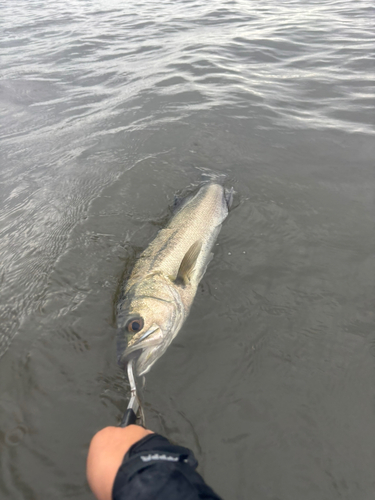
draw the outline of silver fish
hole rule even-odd
[[[136,373],[140,376],[148,372],[157,359],[165,352],[187,317],[199,284],[213,255],[211,251],[232,201],[233,189],[227,190],[217,183],[202,186],[195,195],[185,200],[165,228],[159,231],[156,237],[138,259],[124,289],[124,298],[119,305],[117,318],[118,334],[118,361],[123,368],[129,360],[134,358]]]

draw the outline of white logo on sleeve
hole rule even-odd
[[[161,460],[175,462],[179,461],[179,459],[178,457],[168,456],[164,454],[163,455],[159,455],[158,453],[154,454],[150,454],[145,456],[140,456],[141,460],[144,462],[148,462],[154,460]]]

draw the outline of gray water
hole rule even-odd
[[[176,193],[187,192],[209,179],[235,187],[235,203],[219,237],[215,255],[202,282],[190,316],[175,341],[148,374],[143,396],[148,427],[195,451],[205,480],[226,500],[371,500],[375,490],[374,362],[375,358],[374,300],[375,84],[374,3],[370,0],[159,1],[81,0],[9,0],[0,2],[1,213],[0,364],[0,499],[93,499],[85,480],[85,459],[90,438],[101,427],[118,424],[129,394],[126,378],[115,362],[115,305],[122,279],[134,254],[149,243],[166,219]]]

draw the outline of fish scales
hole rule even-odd
[[[226,218],[231,200],[232,191],[227,191],[219,184],[210,184],[202,187],[194,196],[187,200],[141,255],[134,267],[124,291],[125,298],[119,306],[118,319],[118,355],[120,364],[125,364],[132,356],[137,358],[136,368],[139,375],[146,373],[157,359],[163,354],[180,329],[189,312],[199,283],[212,256],[211,251],[221,227],[222,222]]]
[[[155,240],[148,247],[136,265],[134,269],[138,273],[143,266],[145,272],[150,272],[153,266],[163,272],[176,275],[183,256],[185,255],[192,243],[191,242],[203,237],[207,232],[212,221],[217,212],[214,195],[217,193],[212,191],[205,198],[194,203],[195,199],[183,210],[177,213],[175,217],[171,220],[167,228],[162,229]],[[145,263],[148,258],[149,262]]]

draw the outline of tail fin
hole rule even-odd
[[[230,189],[224,188],[224,195],[227,205],[227,206],[229,210],[233,202],[234,189],[232,186]]]

